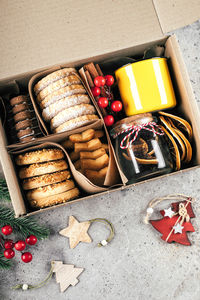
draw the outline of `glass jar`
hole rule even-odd
[[[169,149],[164,137],[164,133],[157,124],[157,119],[151,113],[147,113],[129,117],[124,119],[123,119],[116,123],[114,128],[110,131],[115,143],[115,151],[120,168],[128,180],[128,184],[133,183],[153,177],[169,173],[173,170],[173,164]]]

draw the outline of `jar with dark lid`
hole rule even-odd
[[[157,123],[157,119],[150,113],[143,114],[132,116],[121,120],[117,122],[111,132],[111,136],[113,137],[115,146],[115,151],[119,165],[122,171],[127,178],[129,184],[133,183],[153,177],[169,173],[173,170],[173,164],[169,149],[164,137],[164,132],[159,127]]]

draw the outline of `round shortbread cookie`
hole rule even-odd
[[[14,106],[13,105],[12,112],[14,114],[16,114],[22,111],[28,110],[29,108],[29,106],[27,102],[23,102],[25,103],[18,104]]]
[[[28,99],[29,98],[25,95],[22,95],[15,97],[10,100],[11,107],[12,106],[14,106],[27,101]]]
[[[50,123],[51,129],[52,130],[58,127],[62,124],[68,121],[81,116],[86,115],[90,115],[95,114],[95,109],[93,105],[89,104],[80,104],[66,109],[57,114],[51,121]]]
[[[28,200],[39,200],[39,199],[51,196],[62,193],[74,188],[75,187],[74,182],[73,180],[65,180],[65,181],[49,185],[42,187],[37,188],[30,191],[26,194]]]
[[[29,127],[28,128],[20,130],[17,132],[17,135],[19,139],[23,139],[23,137],[26,137],[30,135],[34,135],[34,131]]]
[[[30,178],[23,180],[22,186],[24,190],[28,190],[37,188],[63,181],[69,179],[71,176],[69,171],[59,171],[61,172],[56,172],[51,174],[47,174],[35,177]]]
[[[32,134],[24,136],[20,139],[21,144],[22,143],[29,142],[33,140],[35,140],[35,136]]]
[[[42,110],[43,109],[47,107],[51,104],[59,100],[71,95],[83,93],[84,95],[86,92],[86,91],[83,85],[79,84],[80,85],[73,85],[67,86],[56,91],[47,96],[44,100],[39,103],[39,104]]]
[[[39,102],[40,102],[46,97],[53,92],[62,88],[66,86],[77,84],[79,84],[81,83],[80,79],[76,76],[75,75],[71,75],[66,77],[65,77],[57,81],[52,83],[42,90],[37,96],[38,103]]]
[[[17,132],[19,130],[26,129],[27,127],[31,127],[32,125],[32,121],[29,119],[25,119],[27,120],[20,121],[15,124],[15,128]]]
[[[64,156],[64,154],[62,150],[58,149],[48,149],[44,148],[44,149],[28,152],[18,155],[16,159],[16,164],[19,165],[25,165],[37,163],[45,162],[62,159]]]
[[[97,120],[100,118],[96,115],[83,115],[85,116],[78,117],[69,121],[66,122],[61,125],[55,129],[54,128],[54,133],[60,133],[66,131],[72,130],[76,128],[80,127],[87,124],[88,123],[92,122],[91,121]]]
[[[18,113],[13,116],[14,121],[17,122],[27,119],[31,119],[31,112],[28,110],[24,111]]]
[[[43,108],[42,115],[45,121],[49,121],[50,120],[54,117],[60,112],[67,108],[77,105],[82,104],[89,104],[90,102],[88,95],[82,94],[78,94],[70,96],[69,96],[55,102],[44,109]]]
[[[42,208],[55,205],[58,204],[64,203],[68,201],[78,197],[79,196],[79,192],[78,188],[74,188],[70,190],[63,193],[62,193],[44,198],[36,200],[30,200],[29,202],[32,207],[38,208]]]
[[[50,84],[56,81],[69,75],[77,72],[75,68],[65,68],[56,71],[52,73],[51,73],[40,80],[34,87],[34,91],[36,94],[36,95],[42,90]]]
[[[33,164],[27,167],[24,167],[19,170],[19,177],[22,179],[33,177],[56,172],[66,170],[68,167],[67,162],[64,160],[56,160],[58,161],[47,162],[45,163]]]

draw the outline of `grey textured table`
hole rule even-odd
[[[16,299],[43,300],[50,299],[96,300],[105,299],[109,300],[134,299],[159,299],[200,300],[200,235],[199,231],[200,221],[200,187],[199,183],[200,169],[196,169],[182,174],[178,174],[114,193],[60,208],[37,215],[38,220],[42,223],[48,224],[51,230],[51,235],[49,239],[38,243],[32,250],[34,258],[30,264],[18,263],[19,257],[18,253],[14,268],[9,271],[0,272],[0,300]],[[194,205],[196,216],[192,221],[197,233],[189,233],[189,237],[193,243],[192,247],[179,246],[165,243],[160,239],[159,234],[149,226],[143,224],[142,220],[146,206],[152,198],[170,193],[180,192],[194,196],[198,199]],[[67,238],[61,237],[57,232],[67,225],[69,215],[75,215],[81,222],[96,217],[105,217],[112,221],[116,230],[116,236],[111,244],[103,248],[97,248],[96,243],[106,237],[108,232],[104,226],[100,224],[91,225],[89,232],[93,239],[93,243],[89,244],[81,243],[73,250],[69,250]],[[27,291],[11,291],[9,287],[13,284],[22,283],[36,283],[44,279],[50,268],[50,260],[62,260],[66,263],[70,263],[86,269],[79,277],[80,281],[75,287],[71,287],[63,294],[59,293],[59,287],[54,278],[45,286],[37,290]],[[190,26],[175,31],[181,47],[197,101],[200,107],[200,20]]]

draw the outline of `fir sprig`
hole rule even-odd
[[[3,253],[0,253],[0,269],[8,269],[12,266],[12,262],[4,257]]]
[[[27,217],[15,218],[14,213],[10,208],[4,207],[0,207],[0,226],[3,226],[8,224],[12,226],[14,232],[15,232],[22,236],[22,238],[26,238],[29,235],[35,235],[39,240],[42,239],[47,238],[49,234],[49,229],[44,226],[40,225],[36,222],[36,220],[31,217]]]
[[[0,198],[1,200],[10,201],[10,197],[9,193],[5,179],[1,178],[0,179]]]

